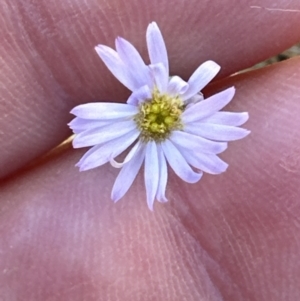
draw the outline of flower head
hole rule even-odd
[[[216,155],[226,150],[228,141],[240,139],[249,134],[248,130],[238,127],[247,121],[249,113],[218,112],[230,102],[236,90],[232,87],[205,99],[200,92],[216,75],[220,68],[214,61],[207,61],[198,67],[187,82],[177,76],[170,77],[167,52],[163,38],[157,24],[153,22],[148,26],[146,37],[151,65],[146,65],[137,51],[129,42],[121,38],[116,38],[116,51],[104,45],[99,45],[95,47],[98,54],[108,68],[120,82],[133,92],[125,104],[111,103],[90,103],[77,106],[70,112],[77,117],[71,121],[69,125],[76,135],[73,141],[74,148],[93,146],[77,164],[81,171],[91,169],[109,162],[113,166],[121,169],[113,187],[111,197],[115,202],[123,197],[130,187],[144,162],[144,175],[148,208],[152,210],[155,199],[162,203],[167,201],[165,194],[168,174],[167,163],[182,180],[191,183],[198,182],[204,173],[217,174],[224,172],[229,166]],[[122,163],[115,162],[115,158],[131,145],[132,147]]]

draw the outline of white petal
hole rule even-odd
[[[73,147],[76,148],[91,146],[103,143],[107,143],[106,142],[124,135],[134,130],[137,132],[136,123],[132,120],[128,121],[125,121],[113,123],[109,125],[99,128],[94,128],[78,134],[75,137],[73,141]]]
[[[104,164],[109,161],[110,158],[117,156],[121,153],[135,141],[139,134],[140,133],[136,131],[132,131],[120,137],[101,145],[97,145],[92,148],[87,152],[85,154],[76,165],[80,167],[80,171],[91,169]]]
[[[76,117],[68,124],[75,134],[77,134],[86,130],[88,130],[92,128],[99,128],[103,126],[107,125],[115,121],[110,120],[103,120],[105,121],[99,120],[84,119],[77,117]]]
[[[99,45],[95,47],[95,49],[97,53],[105,64],[106,66],[117,79],[125,86],[132,91],[133,91],[138,88],[138,86],[135,77],[131,76],[133,75],[120,58],[117,52],[112,49],[111,48],[104,45]]]
[[[187,83],[179,77],[177,76],[172,76],[168,84],[167,91],[168,94],[171,95],[176,95],[185,93],[188,88],[188,83]]]
[[[145,153],[145,147],[141,147],[137,153],[136,153],[135,157],[126,164],[124,166],[119,173],[117,177],[112,190],[111,197],[115,202],[122,198],[128,190],[132,184],[143,162]]]
[[[168,174],[166,160],[162,149],[160,144],[158,145],[157,146],[158,155],[159,165],[159,181],[157,191],[156,198],[158,201],[163,203],[168,201],[166,197],[165,196],[166,187],[167,183]]]
[[[186,110],[190,107],[203,100],[204,100],[203,94],[200,91],[199,93],[188,99],[184,101],[184,102],[186,106]]]
[[[153,142],[148,142],[146,146],[145,159],[145,163],[144,176],[146,189],[147,201],[148,206],[150,210],[153,210],[153,205],[157,191],[158,184],[159,178],[159,170],[158,159],[157,148],[156,143],[152,141]]]
[[[137,113],[138,113],[138,108],[135,106],[127,104],[109,103],[99,102],[101,103],[90,103],[84,104],[77,106],[70,111],[70,113],[84,119],[110,120],[115,119],[121,119],[126,117],[130,117]]]
[[[143,145],[143,143],[139,140],[132,148],[125,158],[123,162],[117,162],[112,156],[109,161],[110,161],[111,165],[116,168],[120,168],[124,166],[125,164],[131,160]]]
[[[184,93],[182,97],[184,101],[185,100],[188,99],[196,94],[200,91],[216,76],[220,69],[219,65],[212,61],[206,61],[197,68],[188,81],[189,86],[188,90]]]
[[[190,166],[188,164],[177,148],[168,140],[165,140],[161,145],[166,158],[171,167],[178,176],[183,180],[189,183],[194,183],[198,181],[199,181],[202,176],[202,172],[198,173],[194,172]]]
[[[245,137],[251,132],[247,130],[246,129],[232,126],[204,123],[199,123],[197,124],[186,124],[184,128],[185,131],[192,134],[201,136],[202,137],[209,139],[221,141],[232,141],[244,138]]]
[[[167,89],[168,81],[168,74],[163,64],[161,63],[157,63],[159,64],[150,65],[150,68],[152,72],[152,75],[154,79],[156,86],[161,93],[165,93]]]
[[[146,66],[140,55],[134,46],[126,40],[122,38],[118,37],[115,43],[117,52],[119,56],[132,75],[135,80],[137,86],[134,88],[138,88],[145,85],[150,85],[151,87],[153,82],[150,75],[150,71],[148,66]]]
[[[200,137],[181,131],[173,131],[173,132],[169,139],[175,144],[185,149],[197,151],[205,153],[210,153],[217,154],[222,152],[227,148],[227,144],[228,143],[222,142],[211,141],[204,138]]]
[[[151,64],[163,63],[164,66],[166,70],[166,73],[169,74],[169,70],[168,57],[166,47],[161,33],[156,23],[152,21],[152,23],[148,25],[146,37],[147,41],[147,45]]]
[[[189,164],[196,168],[208,173],[213,174],[219,174],[227,170],[228,164],[219,158],[217,155],[213,154],[208,154],[202,153],[196,150],[189,150],[178,147],[181,153]]]
[[[239,113],[229,112],[221,111],[223,112],[217,112],[210,116],[203,119],[199,120],[199,122],[204,123],[202,122],[208,123],[224,125],[235,126],[240,126],[244,124],[248,119],[250,115],[246,112]]]
[[[147,85],[146,85],[144,86],[143,86],[137,90],[134,91],[130,96],[127,101],[128,104],[132,105],[137,106],[141,103],[148,99],[151,99],[152,96],[151,91]]]
[[[200,120],[211,115],[220,110],[224,107],[231,101],[233,97],[235,92],[235,88],[231,87],[208,98],[186,109],[182,114],[182,120],[185,124],[191,122]]]

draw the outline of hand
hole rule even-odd
[[[212,0],[208,1],[164,1],[147,3],[143,1],[51,1],[39,0],[25,1],[7,1],[1,3],[1,34],[0,167],[1,182],[0,195],[0,300],[28,300],[32,301],[157,300],[295,301],[300,298],[299,280],[300,276],[299,252],[300,248],[300,170],[299,93],[300,59],[294,59],[266,68],[232,77],[228,76],[282,51],[299,40],[300,13],[265,9],[270,7],[300,9],[298,1],[259,1],[262,8],[254,8],[255,1]],[[45,157],[41,157],[71,134],[66,123],[71,120],[70,109],[78,104],[98,100],[125,101],[129,93],[108,71],[92,48],[99,43],[112,46],[115,37],[119,35],[133,42],[146,58],[145,30],[150,21],[157,21],[165,39],[170,59],[171,74],[177,74],[186,79],[200,63],[211,58],[223,67],[219,78],[204,92],[206,96],[234,84],[238,92],[229,107],[231,111],[249,111],[250,119],[245,126],[253,132],[246,139],[232,143],[222,157],[229,165],[228,172],[218,176],[205,175],[200,182],[192,185],[181,181],[171,171],[167,190],[168,204],[155,203],[154,212],[149,211],[146,204],[143,177],[139,176],[126,196],[115,205],[110,199],[110,191],[118,171],[108,165],[81,174],[74,165],[86,150],[74,150],[69,145]]]

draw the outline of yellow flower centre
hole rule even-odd
[[[165,94],[161,94],[156,88],[152,94],[152,98],[142,103],[139,108],[139,112],[134,119],[136,123],[138,128],[141,132],[141,139],[145,141],[145,142],[153,140],[157,142],[163,141],[170,135],[173,130],[178,130],[183,128],[180,117],[183,111],[184,107],[183,101],[177,96],[172,96]]]

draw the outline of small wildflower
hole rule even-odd
[[[148,27],[146,37],[148,50],[151,63],[146,66],[137,50],[129,42],[121,38],[116,38],[116,51],[104,45],[95,46],[96,51],[113,75],[132,92],[126,104],[112,103],[90,103],[77,106],[70,112],[77,117],[68,124],[76,135],[73,141],[74,148],[93,146],[85,154],[77,164],[82,171],[91,169],[109,162],[113,166],[121,169],[113,187],[111,197],[115,202],[124,196],[132,184],[144,161],[144,175],[148,208],[153,209],[153,204],[155,199],[162,203],[167,201],[165,194],[168,174],[167,163],[182,180],[191,183],[199,181],[204,172],[212,174],[219,174],[225,171],[229,165],[216,156],[227,148],[227,142],[243,138],[249,134],[248,130],[238,127],[248,121],[248,113],[218,112],[230,102],[236,90],[232,87],[205,99],[200,92],[216,75],[221,67],[212,61],[207,61],[198,67],[187,82],[176,76],[169,77],[169,69],[167,52],[163,38],[157,25],[154,21]],[[131,145],[132,147],[122,163],[115,162],[115,158]]]

